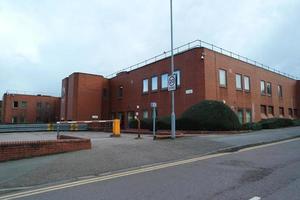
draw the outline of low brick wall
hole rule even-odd
[[[87,149],[91,149],[91,143],[90,139],[79,138],[75,137],[61,135],[58,140],[31,141],[6,142],[0,142],[0,162],[4,161],[13,160],[38,156],[53,154],[68,152],[82,150]]]

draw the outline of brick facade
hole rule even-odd
[[[44,123],[55,122],[59,120],[60,110],[60,97],[55,97],[39,95],[12,94],[5,93],[3,96],[3,102],[2,115],[3,123]]]
[[[205,99],[217,100],[222,101],[231,107],[239,115],[242,122],[253,121],[258,121],[263,118],[278,117],[286,117],[295,118],[300,108],[300,81],[298,81],[225,55],[202,47],[197,47],[184,52],[180,53],[175,56],[175,70],[180,72],[180,84],[175,93],[175,110],[178,118],[187,108]],[[78,72],[78,76],[85,76],[85,79],[81,79],[73,84],[75,77],[70,82],[70,77],[63,80],[63,88],[70,89],[66,93],[68,96],[66,105],[62,105],[62,108],[72,107],[72,110],[81,109],[81,112],[85,111],[84,115],[79,114],[73,116],[71,120],[84,120],[89,119],[95,110],[100,113],[106,113],[101,115],[101,119],[121,118],[122,124],[126,128],[128,120],[132,118],[135,112],[139,112],[140,117],[146,116],[150,117],[151,113],[150,102],[156,102],[158,107],[158,117],[170,116],[171,106],[170,94],[167,89],[162,87],[163,74],[170,74],[170,57],[167,58],[157,61],[134,70],[119,73],[114,78],[108,79],[94,75],[100,81],[92,86],[99,91],[98,93],[86,95],[87,99],[98,98],[97,103],[90,103],[87,101],[76,102],[82,97],[78,97],[73,93],[89,90],[90,86],[89,82],[95,79],[92,75],[88,76]],[[261,94],[261,81],[271,85],[271,94]],[[109,94],[108,101],[99,100],[103,88],[107,88]],[[226,79],[226,84],[220,87],[220,69],[224,71]],[[143,93],[143,81],[148,79],[148,91]],[[240,77],[241,85],[241,89],[237,89],[236,82],[236,76]],[[282,96],[277,92],[280,85]],[[266,108],[266,114],[262,113],[263,108]],[[152,87],[152,77],[154,81],[154,85]],[[72,94],[70,99],[70,90]],[[246,90],[248,86],[250,90]],[[71,98],[73,102],[69,102]]]
[[[61,120],[67,120],[71,121],[78,120],[91,120],[92,118],[105,119],[109,118],[109,85],[109,81],[101,76],[91,74],[79,73],[74,73],[62,80],[61,116]]]
[[[61,153],[75,151],[87,149],[91,149],[91,143],[90,139],[86,139],[74,137],[66,136],[62,136],[57,140],[32,141],[5,142],[0,142],[0,162],[19,159],[32,157],[37,156],[47,155]]]

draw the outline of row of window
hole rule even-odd
[[[160,75],[161,86],[160,84],[162,90],[167,89],[168,85],[168,73],[167,73]],[[158,89],[158,76],[153,76],[151,79],[151,91],[157,91]],[[143,93],[145,93],[149,92],[149,81],[148,79],[144,79],[143,81],[143,85],[142,89]],[[176,74],[177,86],[180,86],[180,71],[178,70],[173,73]]]
[[[249,92],[250,90],[250,77],[245,75],[240,74],[236,74],[235,76],[236,88],[238,90],[244,90]],[[263,80],[261,80],[260,84],[261,94],[271,96],[272,94],[272,84]],[[223,69],[219,69],[219,85],[222,87],[227,87],[227,71]],[[277,90],[278,95],[279,97],[283,97],[283,89],[282,85],[278,85]]]
[[[20,105],[18,101],[14,101],[12,104],[12,107],[15,108],[20,108],[18,107],[23,108],[27,108],[27,102],[26,101],[22,101],[21,100]]]
[[[274,106],[261,105],[261,114],[263,118],[264,118],[268,116],[272,117],[275,116],[274,113]],[[298,110],[296,109],[288,108],[288,116],[291,117],[297,117],[298,115]],[[285,116],[285,112],[284,107],[279,107],[279,115],[280,117],[284,117]]]

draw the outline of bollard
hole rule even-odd
[[[120,133],[120,120],[118,119],[114,119],[113,122],[113,134],[110,136],[115,137],[120,137],[121,136]]]

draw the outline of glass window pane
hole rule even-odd
[[[244,76],[244,89],[248,91],[250,90],[250,78],[248,76]]]
[[[226,86],[227,82],[226,81],[226,71],[224,70],[219,70],[219,84],[222,86]]]
[[[272,94],[272,90],[271,83],[267,82],[266,87],[267,85],[266,90],[268,95],[271,95]]]
[[[163,89],[167,88],[168,80],[168,74],[164,74],[162,75],[161,76],[161,88]]]
[[[266,93],[265,88],[265,82],[263,81],[262,80],[260,86],[261,84],[261,94],[265,94]]]
[[[176,74],[177,82],[177,86],[181,85],[180,84],[180,77],[181,79],[180,75],[180,71],[178,70],[174,72]]]
[[[240,123],[242,124],[243,122],[243,110],[238,110],[238,118]]]
[[[143,93],[148,92],[148,79],[144,79],[143,82],[143,92],[145,92]]]
[[[158,82],[157,84],[158,79],[156,75],[155,77],[152,77],[152,81],[151,88],[152,86],[152,91],[155,90],[159,89],[158,88]]]
[[[251,112],[252,111],[248,110],[246,112],[246,123],[248,123],[252,122]]]
[[[283,96],[282,86],[280,85],[278,85],[278,96],[281,97]]]
[[[236,89],[242,89],[242,76],[240,74],[236,74]]]
[[[148,118],[148,111],[144,111],[143,114],[143,118],[146,119]]]

